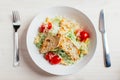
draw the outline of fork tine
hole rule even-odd
[[[16,21],[18,21],[18,17],[17,19],[18,15],[17,11],[15,11],[14,15],[15,13],[15,17]]]
[[[14,11],[12,12],[13,14],[13,22],[16,22],[21,19],[20,18],[18,11]]]
[[[15,15],[15,11],[12,11],[13,18],[13,22],[17,21],[16,20]]]
[[[17,20],[20,20],[20,17],[18,11],[16,11],[16,16]]]

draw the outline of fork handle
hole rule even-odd
[[[14,67],[19,66],[19,54],[18,41],[18,33],[16,31],[14,34],[14,58],[13,61],[14,59],[13,65],[16,66]]]

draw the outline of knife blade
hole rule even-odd
[[[108,46],[107,35],[106,31],[104,18],[104,14],[103,10],[100,11],[99,22],[99,31],[100,31],[102,35],[103,47],[104,56],[105,64],[106,67],[110,67],[111,66],[110,55]]]

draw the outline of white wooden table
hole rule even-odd
[[[92,0],[0,0],[0,80],[120,80],[120,32],[120,9],[119,11],[120,5],[119,6],[120,1],[118,0]],[[26,33],[29,25],[31,21],[36,15],[40,13],[41,9],[42,9],[54,6],[59,6],[63,5],[73,7],[78,9],[87,15],[93,23],[95,27],[97,34],[97,46],[94,57],[92,59],[84,68],[77,73],[72,75],[64,76],[55,76],[47,73],[42,70],[36,66],[29,56],[26,46]],[[112,66],[109,68],[104,67],[103,58],[102,44],[101,35],[98,29],[98,23],[99,13],[102,8],[105,10],[105,14],[106,24],[108,35],[108,41],[110,50]],[[14,9],[19,11],[21,16],[21,27],[19,30],[19,37],[20,57],[20,66],[15,68],[14,66],[13,68],[13,33],[12,20],[11,13]]]

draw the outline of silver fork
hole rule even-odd
[[[17,32],[20,26],[20,19],[19,12],[17,11],[12,11],[13,18],[13,22],[14,34],[14,51],[13,62],[13,66],[19,66],[19,53],[18,40],[18,32]]]

